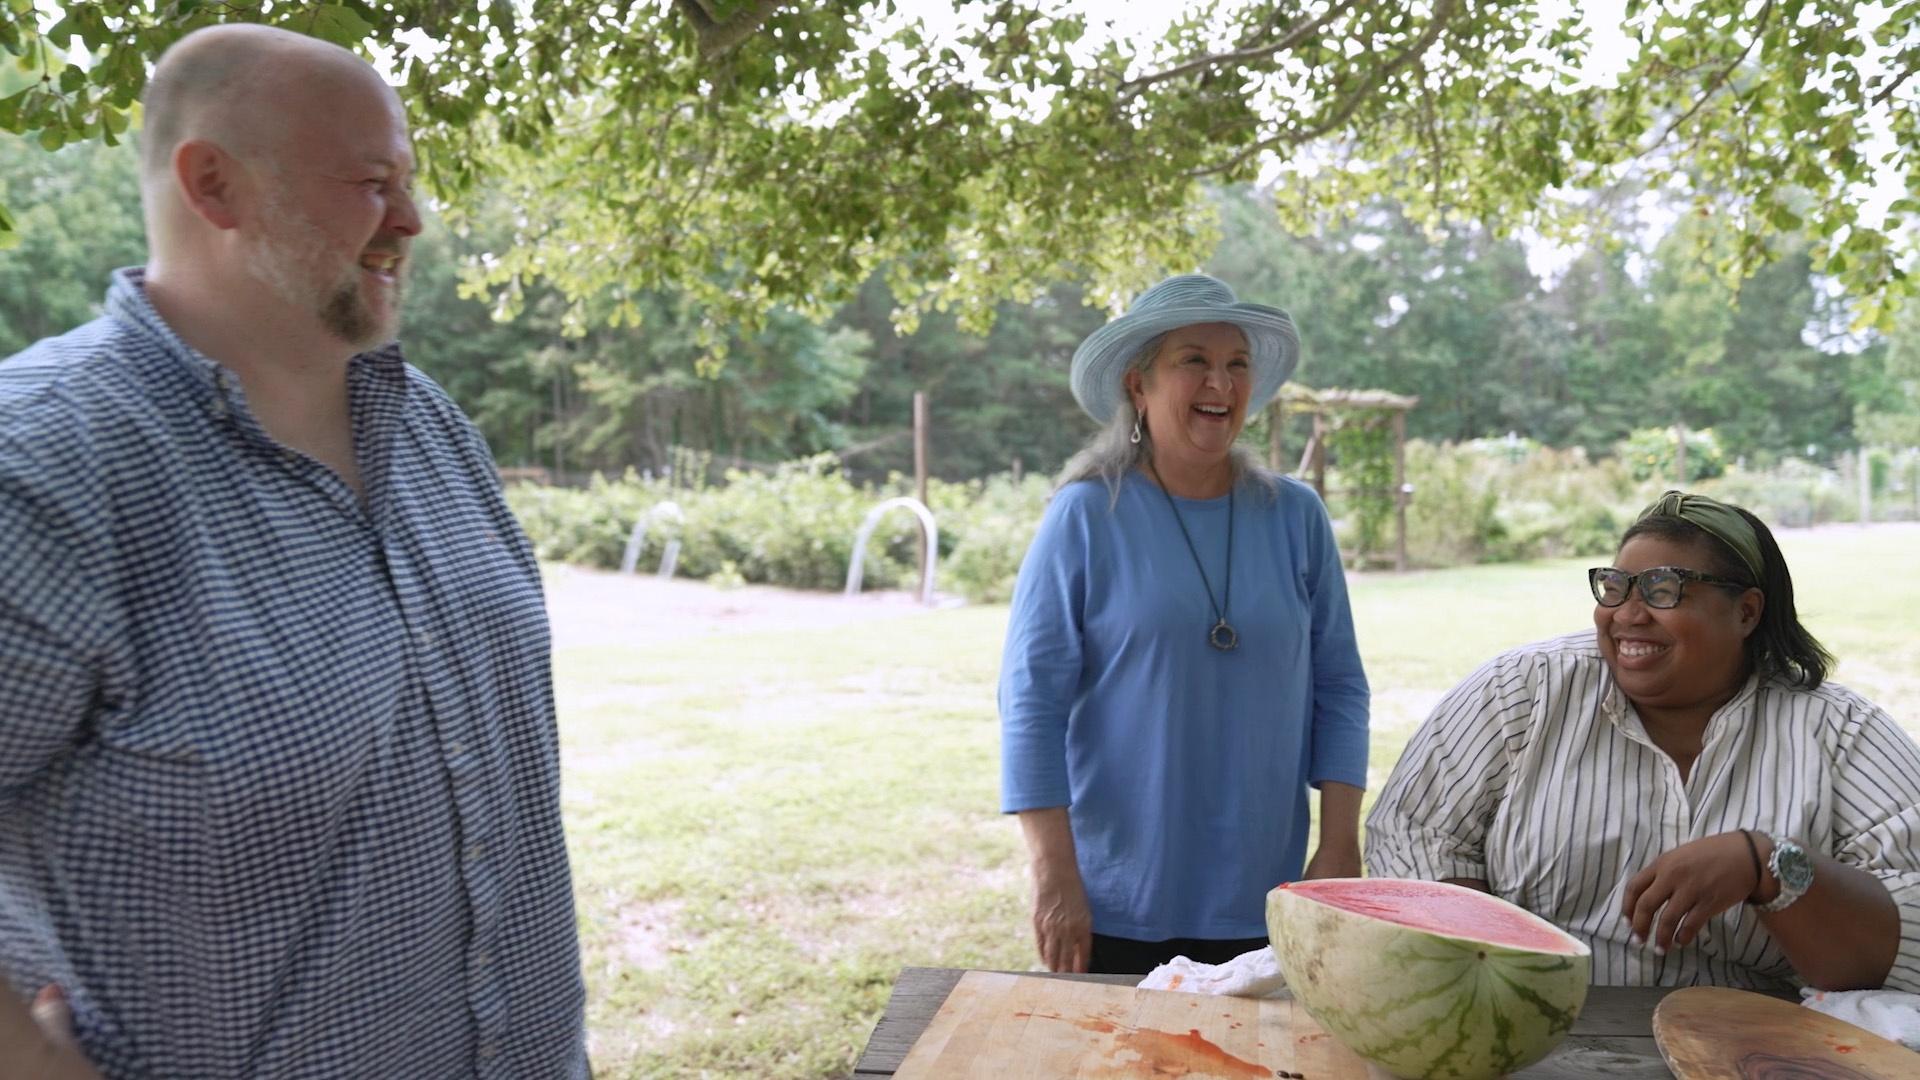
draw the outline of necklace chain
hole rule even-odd
[[[1161,477],[1150,458],[1147,465],[1170,508],[1200,575],[1217,621],[1208,634],[1209,644],[1223,651],[1229,651],[1237,647],[1238,635],[1226,618],[1230,607],[1234,511],[1234,492],[1231,486],[1228,493],[1228,524],[1226,574],[1221,599],[1216,602],[1210,582],[1194,542],[1174,499]]]

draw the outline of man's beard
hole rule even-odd
[[[326,283],[319,280],[328,273],[327,238],[311,220],[286,206],[278,197],[270,197],[265,208],[270,231],[258,237],[248,252],[249,270],[281,299],[295,306],[309,306],[326,331],[359,352],[394,339],[405,285],[397,274],[391,285],[391,306],[383,319],[367,301],[360,279],[361,269],[356,261],[343,277]]]

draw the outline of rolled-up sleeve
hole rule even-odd
[[[1071,804],[1065,745],[1069,717],[1082,672],[1086,561],[1084,520],[1066,499],[1056,498],[1049,506],[1023,562],[1014,590],[998,688],[1002,736],[1002,811],[1007,813]]]
[[[1511,729],[1523,725],[1530,695],[1512,692],[1524,687],[1525,679],[1501,658],[1486,664],[1444,697],[1407,745],[1366,822],[1365,856],[1369,872],[1376,876],[1437,880],[1448,878],[1488,879],[1485,836],[1511,776],[1509,748]]]
[[[1834,830],[1832,855],[1836,860],[1869,873],[1882,882],[1899,910],[1900,942],[1885,988],[1920,993],[1920,842],[1920,746],[1883,711],[1863,703],[1856,714],[1857,727],[1835,769],[1833,781]]]
[[[1370,691],[1358,648],[1344,570],[1328,514],[1318,497],[1309,492],[1307,583],[1310,597],[1313,706],[1308,779],[1316,787],[1328,781],[1366,788],[1369,752]]]

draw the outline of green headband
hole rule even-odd
[[[1657,516],[1673,517],[1689,522],[1722,541],[1736,553],[1747,567],[1756,583],[1764,580],[1763,569],[1764,563],[1757,534],[1747,520],[1730,506],[1708,497],[1670,490],[1643,511],[1636,520]]]

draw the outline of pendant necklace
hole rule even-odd
[[[1224,652],[1236,649],[1239,635],[1226,618],[1230,602],[1232,553],[1233,548],[1234,495],[1231,486],[1228,495],[1228,526],[1226,572],[1222,598],[1217,602],[1194,543],[1171,493],[1167,489],[1151,459],[1148,459],[1148,467],[1169,505],[1199,572],[1217,621],[1207,635],[1210,646]]]

